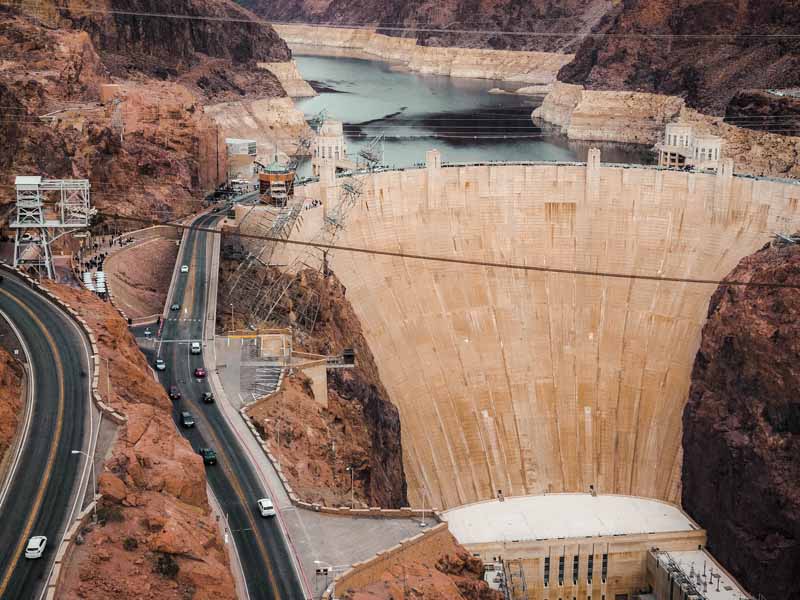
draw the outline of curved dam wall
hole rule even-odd
[[[497,496],[586,491],[642,496],[680,502],[681,418],[690,382],[690,374],[714,284],[664,282],[459,265],[335,251],[331,256],[334,271],[345,285],[393,402],[399,407],[409,497],[415,505],[450,507]],[[732,177],[730,164],[719,175],[600,165],[597,151],[591,151],[589,165],[537,165],[438,167],[366,175],[364,192],[336,243],[391,251],[558,268],[675,277],[720,279],[776,232],[794,231],[800,224],[800,184]],[[299,188],[299,194],[331,201],[331,181]]]

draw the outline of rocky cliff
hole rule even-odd
[[[355,369],[328,370],[328,405],[325,409],[315,397],[307,379],[301,372],[289,377],[280,392],[261,401],[249,409],[248,414],[264,435],[294,489],[303,500],[333,505],[350,505],[351,479],[347,468],[353,466],[355,498],[359,505],[391,508],[407,506],[406,485],[403,469],[399,415],[381,382],[378,370],[357,318],[345,294],[345,289],[334,276],[322,277],[316,270],[303,271],[292,279],[269,325],[280,326],[294,325],[294,350],[325,355],[339,354],[345,348],[354,348],[357,356]],[[232,261],[222,261],[223,277],[220,293],[224,298],[227,278],[237,264]],[[272,285],[277,278],[288,278],[275,269],[259,274],[265,285]],[[229,325],[227,315],[219,314],[219,325]],[[310,312],[302,307],[314,306]]]
[[[594,28],[594,33],[603,35],[586,38],[577,51],[575,59],[559,73],[559,81],[581,84],[594,89],[618,90],[623,89],[683,96],[690,107],[721,115],[738,90],[753,88],[782,88],[800,85],[800,40],[770,36],[800,32],[800,12],[795,0],[631,0],[624,0],[612,8]]]
[[[270,20],[312,23],[331,23],[339,25],[371,25],[387,35],[416,38],[421,45],[568,52],[573,51],[577,43],[575,34],[589,30],[605,13],[611,5],[610,0],[568,0],[556,2],[549,0],[522,1],[518,0],[386,0],[376,3],[365,3],[360,0],[236,0],[241,4]],[[565,35],[552,35],[554,31]],[[406,32],[401,28],[412,28]]]
[[[204,195],[225,177],[224,129],[204,114],[204,103],[285,95],[274,75],[257,69],[257,61],[286,60],[290,52],[269,26],[234,22],[157,18],[137,13],[156,10],[155,4],[116,1],[88,10],[70,2],[0,7],[0,52],[4,58],[0,76],[0,164],[4,169],[0,200],[10,201],[14,174],[33,173],[51,177],[85,177],[91,180],[93,200],[97,206],[168,218],[195,210]],[[197,15],[253,17],[228,0],[189,0],[177,4],[172,10]],[[101,97],[101,86],[114,83],[118,92]]]
[[[60,598],[115,598],[123,600],[145,597],[160,600],[235,598],[234,588],[223,543],[206,494],[206,477],[202,460],[178,431],[172,419],[172,404],[139,350],[123,319],[111,305],[100,300],[92,293],[52,284],[51,290],[75,308],[88,323],[97,337],[101,365],[109,364],[110,395],[101,384],[102,399],[127,418],[127,423],[119,429],[97,485],[103,498],[99,513],[103,523],[85,535],[85,543],[77,546],[65,568],[66,576]],[[107,376],[103,369],[100,374],[101,381]]]
[[[797,289],[721,286],[712,298],[700,348],[695,361],[689,399],[684,414],[683,506],[708,532],[708,545],[715,556],[753,594],[762,593],[768,600],[797,597],[797,566],[800,562],[800,401],[796,392],[800,386],[800,296]],[[743,281],[800,285],[800,245],[772,245],[741,261],[728,278]]]

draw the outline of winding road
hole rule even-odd
[[[172,293],[167,303],[180,305],[180,311],[171,311],[164,323],[156,351],[157,355],[165,360],[167,368],[158,375],[165,388],[176,384],[183,397],[174,403],[173,415],[178,426],[181,411],[190,411],[196,422],[196,427],[180,429],[194,448],[211,447],[217,452],[218,464],[206,467],[208,480],[226,518],[239,555],[250,599],[279,600],[298,600],[306,597],[293,567],[285,540],[275,519],[261,517],[256,508],[256,500],[267,495],[256,473],[216,404],[203,404],[200,399],[203,392],[211,390],[207,380],[193,377],[194,368],[204,366],[203,355],[190,355],[190,341],[203,342],[209,284],[209,233],[189,229],[184,241],[181,263],[189,266],[189,273],[180,273],[177,267]],[[198,227],[213,227],[219,215],[204,215],[193,222]],[[213,320],[206,325],[213,328]]]
[[[20,450],[12,464],[9,485],[0,491],[0,599],[9,600],[36,598],[42,591],[68,520],[80,509],[78,501],[88,473],[84,457],[71,454],[72,449],[83,450],[89,440],[90,374],[88,342],[76,323],[58,307],[31,287],[23,279],[2,270],[3,280],[0,284],[0,310],[11,323],[26,350],[29,360],[29,401],[33,401],[30,418],[22,417],[24,434]],[[27,539],[33,535],[46,535],[49,543],[42,559],[30,560],[23,557]]]

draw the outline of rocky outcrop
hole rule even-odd
[[[448,531],[431,531],[424,538],[410,542],[411,548],[392,554],[391,550],[362,565],[362,573],[344,576],[341,583],[337,585],[337,592],[349,600],[379,600],[409,598],[436,600],[502,600],[505,596],[499,591],[492,590],[483,579],[483,562],[463,548]],[[358,585],[357,581],[373,581],[364,585]]]
[[[548,84],[553,82],[559,69],[571,59],[571,55],[562,53],[453,47],[431,47],[419,45],[414,38],[402,38],[389,36],[366,29],[331,28],[300,25],[275,25],[276,30],[291,46],[333,48],[343,51],[351,51],[356,57],[365,55],[399,63],[416,72],[454,77],[502,80],[538,84]]]
[[[60,597],[67,598],[115,597],[119,600],[146,598],[163,600],[236,598],[223,542],[206,495],[207,482],[202,460],[179,433],[172,420],[172,405],[164,390],[154,378],[125,322],[111,305],[101,301],[91,293],[53,284],[50,289],[77,310],[97,336],[101,366],[109,365],[110,394],[100,385],[104,401],[128,419],[120,429],[97,483],[104,498],[98,513],[103,523],[84,534],[84,544],[76,546],[63,570],[66,575]]]
[[[735,126],[778,134],[785,136],[800,136],[800,90],[796,91],[794,95],[786,95],[779,91],[751,90],[744,90],[735,94],[728,104],[725,113],[725,122]]]
[[[541,105],[534,111],[533,116],[560,126],[562,132],[571,139],[649,144],[653,144],[663,132],[665,124],[679,116],[684,102],[679,98],[646,93],[586,91],[580,86],[556,83]]]
[[[355,499],[359,505],[395,508],[407,505],[406,485],[403,467],[399,415],[383,385],[373,357],[351,305],[345,296],[345,289],[333,275],[324,277],[315,270],[304,270],[290,281],[275,268],[257,275],[265,285],[273,285],[278,277],[290,283],[269,324],[273,326],[295,325],[294,349],[315,354],[337,355],[345,348],[354,348],[357,356],[355,368],[330,370],[328,374],[328,405],[325,409],[314,397],[310,382],[301,374],[290,376],[280,392],[254,405],[247,411],[255,425],[262,431],[296,493],[304,500],[332,505],[350,505],[350,466],[354,468]],[[225,298],[227,281],[238,263],[223,260],[220,293]],[[229,325],[226,315],[219,313],[219,324]],[[302,309],[311,305],[315,307],[311,312]]]
[[[297,65],[294,60],[282,62],[259,62],[258,67],[272,73],[277,79],[288,96],[292,98],[312,97],[318,95],[308,82],[304,80],[297,67]]]
[[[753,594],[762,593],[767,599],[797,597],[797,566],[800,562],[800,402],[796,393],[800,383],[800,298],[796,289],[731,286],[722,285],[712,297],[700,348],[695,361],[690,393],[683,420],[683,507],[708,533],[708,544],[717,559]],[[800,285],[800,245],[772,245],[741,261],[728,278],[739,281]]]
[[[722,115],[732,98],[742,89],[800,86],[800,46],[796,39],[775,37],[784,34],[796,34],[800,27],[800,13],[794,0],[686,0],[680,3],[669,0],[627,0],[615,4],[592,31],[601,35],[586,38],[578,49],[574,60],[559,72],[559,81],[584,85],[590,89],[631,90],[681,96],[689,106],[711,114]]]

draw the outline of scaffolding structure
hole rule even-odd
[[[56,240],[66,234],[88,227],[96,209],[91,207],[89,180],[44,179],[39,176],[17,176],[15,180],[16,198],[15,210],[10,222],[10,227],[16,230],[14,249],[14,267],[33,272],[39,277],[54,278],[54,273],[51,244]]]

